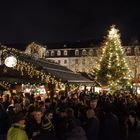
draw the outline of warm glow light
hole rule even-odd
[[[12,56],[10,56],[6,58],[4,62],[6,66],[11,68],[16,66],[17,65],[17,61],[16,57]]]
[[[119,89],[126,86],[130,84],[131,77],[130,76],[130,71],[126,60],[125,59],[125,51],[123,47],[121,46],[121,42],[120,37],[119,30],[115,28],[114,24],[109,31],[105,41],[102,47],[102,55],[100,59],[99,74],[99,79],[113,90]]]
[[[115,26],[112,26],[110,31],[109,32],[108,38],[109,37],[110,38],[114,38],[118,37],[118,33],[117,35],[118,31],[119,30],[115,29]]]

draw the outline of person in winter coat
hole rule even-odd
[[[99,132],[99,121],[95,114],[94,110],[89,108],[86,112],[86,115],[87,119],[85,127],[86,135],[88,139],[89,140],[98,140]]]
[[[29,116],[32,118],[27,118],[26,116],[27,121],[28,119],[26,126],[26,131],[28,135],[29,138],[33,140],[40,140],[41,138],[42,124],[42,119],[43,115],[42,110],[41,112],[38,108],[38,110],[35,110],[33,117]]]
[[[109,103],[105,104],[104,103],[104,107],[103,111],[104,109],[104,113],[103,120],[102,118],[100,125],[101,123],[100,128],[100,140],[120,140],[120,129],[118,117],[114,114],[112,112],[112,105]]]
[[[87,140],[86,134],[83,128],[79,125],[77,123],[75,120],[71,120],[71,122],[69,122],[68,127],[68,129],[66,135],[66,140]]]
[[[2,98],[2,104],[4,108],[5,112],[10,104],[9,101],[9,95],[3,95]]]
[[[8,116],[2,104],[0,104],[0,140],[4,140],[5,139],[8,128]]]
[[[46,115],[43,117],[42,124],[42,128],[41,139],[44,140],[44,139],[51,140],[57,140],[55,132],[54,125],[52,123],[53,114],[50,110],[50,112],[48,111]]]
[[[128,115],[128,118],[126,126],[127,125],[126,129],[127,127],[127,139],[130,140],[139,140],[140,138],[140,121],[138,119],[137,115],[135,111],[130,111]]]
[[[9,106],[7,109],[8,120],[7,124],[8,122],[8,130],[14,122],[13,123],[15,115],[14,106]]]
[[[24,131],[25,125],[25,118],[23,113],[19,112],[15,115],[15,122],[10,128],[8,131],[7,136],[7,140],[28,140],[28,137],[25,130]]]
[[[54,116],[54,123],[56,130],[56,135],[58,139],[59,140],[65,140],[65,134],[64,136],[67,127],[67,123],[68,119],[67,121],[67,115],[66,110],[61,108],[56,116]]]

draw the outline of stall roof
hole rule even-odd
[[[26,54],[23,52],[13,49],[14,48],[8,49],[6,47],[3,49],[7,49],[8,50],[7,53],[9,50],[9,53],[16,54],[16,55],[18,59],[19,60],[29,63],[33,65],[40,71],[42,71],[46,73],[47,74],[49,74],[57,79],[61,79],[63,82],[76,83],[83,83],[87,84],[91,83],[90,84],[94,83],[94,82],[86,78],[80,74],[79,73],[75,73],[67,68],[56,63],[50,62],[49,60],[38,58],[37,59],[34,57],[30,55]],[[20,79],[19,75],[20,73],[18,75],[14,74],[15,78],[16,76],[18,77],[14,79],[15,82],[17,78],[17,81],[21,80]],[[2,74],[0,74],[1,78],[1,80],[3,79],[2,76]],[[28,79],[28,77],[30,76],[26,75],[27,79]]]
[[[32,63],[36,66],[41,67],[39,68],[47,73],[51,74],[51,75],[56,77],[57,78],[61,79],[63,81],[71,83],[92,83],[94,82],[86,78],[80,74],[79,73],[75,73],[67,68],[63,66],[62,66],[59,64],[51,62],[49,62],[49,60],[42,59],[34,60],[34,58],[30,57],[27,61]]]
[[[90,80],[77,73],[76,73],[69,71],[60,70],[46,67],[45,70],[46,70],[50,73],[61,79],[66,81],[69,82],[74,83],[72,82],[77,83],[85,83],[83,82],[87,83],[86,82],[90,83],[94,82]]]

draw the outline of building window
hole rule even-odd
[[[51,51],[51,56],[54,56],[55,55],[54,51]]]
[[[67,56],[68,53],[67,50],[64,50],[64,56]]]
[[[93,51],[93,55],[96,56],[98,55],[98,50],[94,49]]]
[[[140,53],[139,47],[137,45],[134,49],[134,51],[135,55],[139,55]]]
[[[61,56],[61,51],[59,49],[57,52],[57,56]]]
[[[61,64],[61,62],[62,61],[58,60],[58,63]]]
[[[67,60],[64,60],[64,64],[67,64]]]
[[[89,55],[92,56],[93,56],[93,49],[90,49],[89,51]]]
[[[98,49],[96,50],[97,56],[100,56],[102,53],[100,49]]]
[[[129,47],[127,48],[126,49],[126,54],[129,55],[131,54],[131,48]]]
[[[75,64],[78,64],[78,59],[75,59]]]
[[[49,54],[49,51],[46,51],[46,55],[48,58]]]
[[[77,49],[76,48],[75,53],[76,56],[79,55],[79,50]]]
[[[83,59],[82,62],[83,65],[85,65],[85,59]]]
[[[86,55],[87,53],[85,49],[82,50],[82,55]]]

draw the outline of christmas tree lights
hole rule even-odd
[[[131,72],[129,68],[126,60],[125,59],[125,51],[123,47],[121,46],[121,42],[120,37],[119,30],[114,27],[116,26],[112,25],[110,30],[106,38],[105,37],[105,41],[103,44],[102,50],[102,54],[100,59],[100,63],[98,73],[98,78],[101,82],[103,84],[108,86],[112,90],[118,90],[124,88],[125,88],[130,85],[131,79]]]

